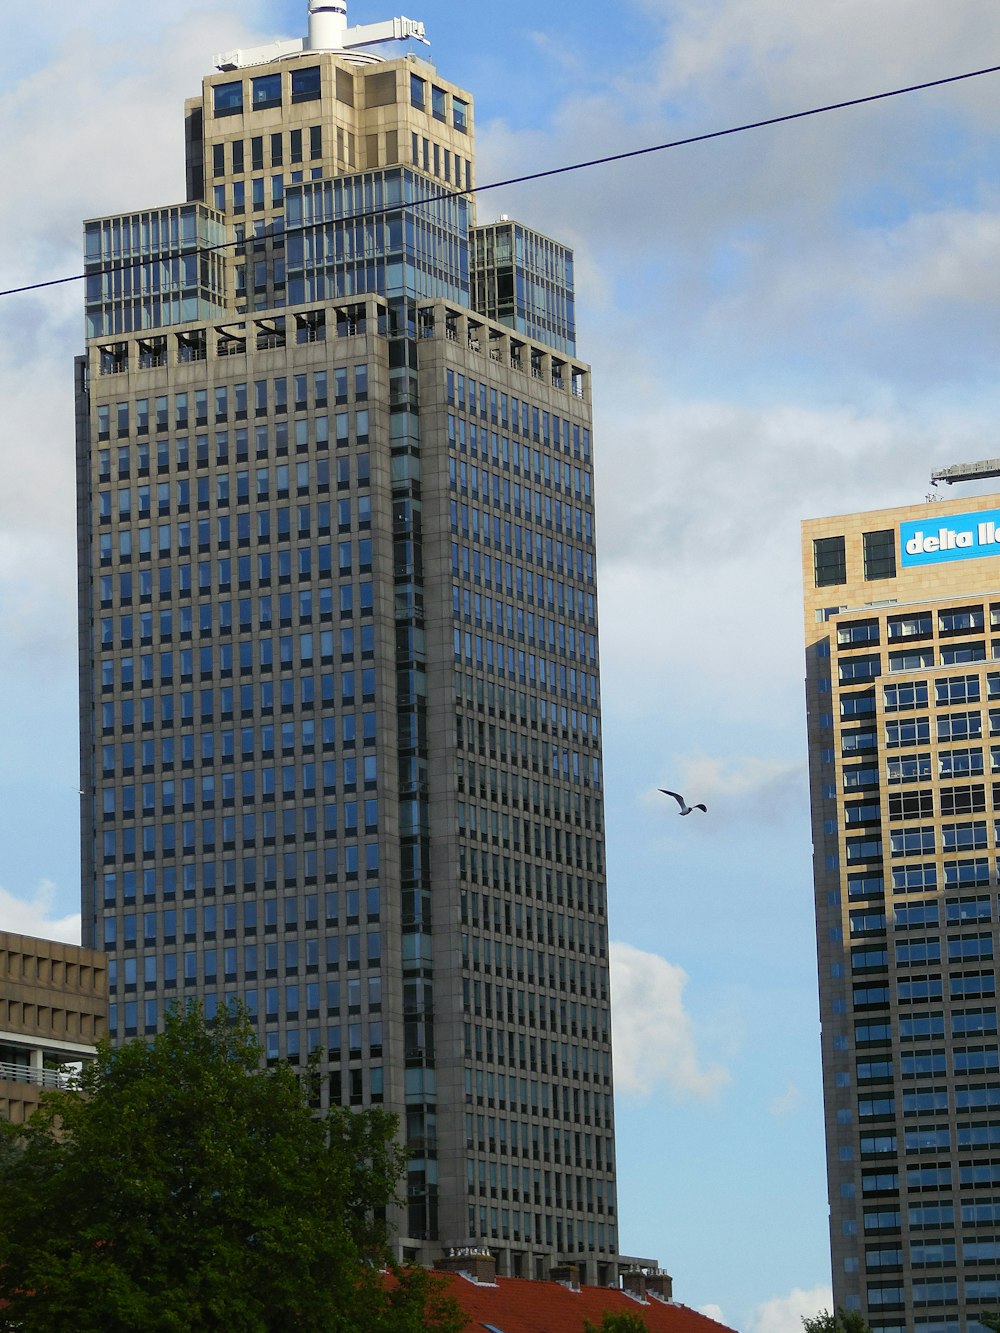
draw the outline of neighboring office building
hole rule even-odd
[[[114,1039],[157,1032],[168,1004],[198,997],[209,1010],[237,998],[251,1009],[269,1059],[324,1053],[332,1100],[397,1112],[411,1153],[400,1249],[431,1263],[446,1245],[489,1244],[505,1273],[545,1276],[554,1262],[577,1262],[591,1281],[613,1281],[618,1262],[598,678],[589,368],[575,356],[571,253],[515,223],[473,226],[474,159],[472,98],[399,43],[421,33],[408,19],[344,32],[344,19],[317,4],[308,41],[228,55],[186,107],[188,202],[86,223],[88,353],[78,361],[84,938],[108,951]]]
[[[93,1058],[97,1039],[107,1033],[107,960],[105,954],[71,945],[0,931],[0,1117],[20,1125],[37,1109],[42,1089],[66,1086],[69,1075],[60,1071]]]
[[[976,1326],[976,1313],[1000,1309],[1000,1057],[997,1026],[998,862],[1000,855],[1000,544],[1000,497],[990,495],[810,521],[803,525],[809,743],[834,1301],[864,1314],[876,1331],[946,1333]]]

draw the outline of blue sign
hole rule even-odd
[[[900,524],[900,542],[901,564],[904,568],[1000,554],[1000,510],[996,509],[937,518],[932,505],[925,519],[905,522]]]

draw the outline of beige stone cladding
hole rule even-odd
[[[981,1309],[994,1309],[1000,1273],[1000,1056],[997,1037],[996,964],[998,948],[997,862],[1000,828],[1000,546],[995,542],[1000,495],[969,496],[806,522],[802,534],[809,755],[834,1298],[884,1333],[925,1323],[957,1331]]]
[[[70,945],[0,931],[0,1116],[21,1124],[37,1106],[42,1088],[59,1086],[64,1080],[59,1068],[93,1057],[95,1042],[106,1033],[107,995],[106,959],[102,953]]]

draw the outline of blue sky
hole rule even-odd
[[[577,253],[579,350],[594,365],[610,888],[615,978],[621,1237],[628,1252],[657,1257],[674,1273],[676,1296],[752,1333],[798,1333],[798,1316],[830,1301],[804,736],[797,523],[803,517],[920,499],[934,467],[996,455],[1000,209],[997,75],[975,81],[482,196],[480,219],[506,212],[573,244]],[[441,73],[475,93],[480,183],[979,68],[1000,59],[1000,11],[993,0],[889,0],[804,6],[800,0],[555,0],[490,7],[448,0],[406,4],[425,23]],[[169,7],[118,0],[37,0],[8,28],[0,55],[5,286],[78,271],[82,217],[182,197],[182,105],[218,51],[304,30],[305,0],[178,0]],[[81,290],[75,285],[0,301],[0,391],[4,404],[0,535],[0,927],[73,936],[78,894],[72,358],[82,345]],[[662,783],[709,802],[709,814],[681,820],[655,791]],[[353,22],[388,17],[376,0],[352,0]]]

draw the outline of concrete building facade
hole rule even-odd
[[[86,223],[87,353],[77,361],[84,940],[109,952],[112,1036],[119,1040],[158,1031],[167,1005],[197,997],[210,1013],[236,999],[253,1013],[268,1058],[302,1060],[320,1050],[332,1101],[395,1111],[411,1154],[399,1249],[429,1263],[447,1246],[489,1245],[505,1274],[542,1277],[554,1263],[576,1262],[593,1282],[614,1278],[617,1244],[592,483],[590,368],[576,356],[571,253],[524,227],[497,227],[477,246],[473,99],[425,60],[419,23],[327,30],[317,16],[307,41],[224,55],[186,107],[187,200]],[[488,313],[473,304],[473,285],[493,302]]]
[[[1000,496],[990,495],[810,521],[802,525],[809,747],[834,1299],[838,1305],[861,1312],[878,1333],[952,1333],[977,1328],[976,1314],[1000,1306],[1000,1052],[997,1023],[998,895],[1000,820]]]
[[[107,1033],[107,959],[101,951],[0,931],[0,1117],[16,1124],[24,1123],[38,1106],[43,1089],[67,1086],[72,1068],[94,1057],[96,1041]]]

